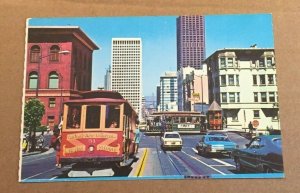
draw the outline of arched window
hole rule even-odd
[[[49,89],[57,89],[59,86],[59,77],[57,73],[55,72],[51,72],[49,75]]]
[[[30,52],[30,62],[33,63],[38,63],[40,59],[40,53],[41,51],[39,46],[37,45],[35,45],[31,47]]]
[[[51,45],[50,52],[49,60],[52,61],[59,61],[59,53],[60,49],[59,46],[55,45],[53,45],[52,47]]]
[[[31,72],[29,75],[29,79],[28,88],[31,89],[36,89],[37,87],[38,80],[38,76],[37,72]]]

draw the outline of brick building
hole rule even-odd
[[[41,125],[48,125],[53,128],[54,125],[59,124],[62,111],[62,103],[66,100],[79,97],[78,92],[91,90],[92,72],[92,57],[93,51],[99,49],[97,45],[77,26],[37,26],[28,28],[28,34],[26,58],[26,73],[25,96],[25,100],[38,97],[45,104],[45,113],[42,119]]]

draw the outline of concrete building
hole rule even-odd
[[[274,49],[268,49],[252,47],[253,48],[237,49],[225,49],[219,50],[214,53],[205,60],[208,67],[209,93],[209,101],[211,104],[214,99],[218,102],[223,110],[224,122],[225,127],[234,128],[247,128],[250,121],[252,122],[254,127],[260,129],[280,129],[279,116],[279,111],[276,74],[275,57]]]
[[[156,86],[156,107],[158,111],[159,109],[158,107],[160,103],[160,98],[161,94],[159,93],[161,93],[160,86]]]
[[[208,97],[208,87],[207,66],[205,65],[204,64],[202,69],[196,70],[195,68],[189,67],[184,67],[180,69],[177,73],[178,95],[178,110],[181,111],[194,111],[206,113],[207,111],[209,102]]]
[[[179,16],[177,19],[177,72],[182,67],[186,67],[190,66],[196,69],[202,69],[202,63],[205,58],[205,25],[204,16],[195,15],[193,16]]]
[[[36,26],[28,28],[28,35],[26,57],[26,71],[25,94],[25,100],[32,98],[38,98],[45,106],[45,113],[41,122],[42,125],[48,125],[52,128],[59,124],[62,111],[62,103],[66,100],[79,97],[78,95],[78,91],[86,91],[91,90],[92,72],[92,57],[93,51],[99,49],[97,45],[77,26]]]
[[[112,64],[112,90],[120,93],[123,97],[129,101],[136,111],[140,118],[141,117],[142,89],[142,42],[141,38],[112,38],[112,54],[111,58]]]
[[[109,67],[106,71],[106,73],[104,77],[104,90],[111,90],[111,66],[109,66]]]
[[[164,75],[160,77],[160,99],[158,107],[158,111],[178,111],[177,98],[178,95],[177,90],[177,73],[175,72],[165,72],[165,74]]]

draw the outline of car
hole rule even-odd
[[[138,128],[142,131],[147,131],[148,130],[148,126],[147,126],[146,122],[141,122],[138,126]]]
[[[183,145],[181,137],[179,133],[177,132],[165,132],[161,138],[161,146],[163,150],[168,148],[171,149],[169,148],[177,149],[181,150],[182,149],[182,145]]]
[[[236,170],[239,172],[250,171],[264,173],[283,172],[283,160],[282,156],[281,137],[280,135],[262,135],[252,139],[249,144],[246,144],[246,148],[236,150],[232,152],[232,156],[236,164]]]
[[[235,149],[238,147],[237,144],[229,140],[228,136],[226,135],[220,135],[214,134],[210,135],[206,134],[208,135],[204,135],[197,144],[196,147],[197,150],[199,155],[205,155],[215,153],[215,154],[220,153],[225,153],[229,154]]]

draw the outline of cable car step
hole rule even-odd
[[[134,160],[134,158],[129,158],[129,159],[124,161],[120,163],[120,167],[121,165],[122,167],[130,165]]]

